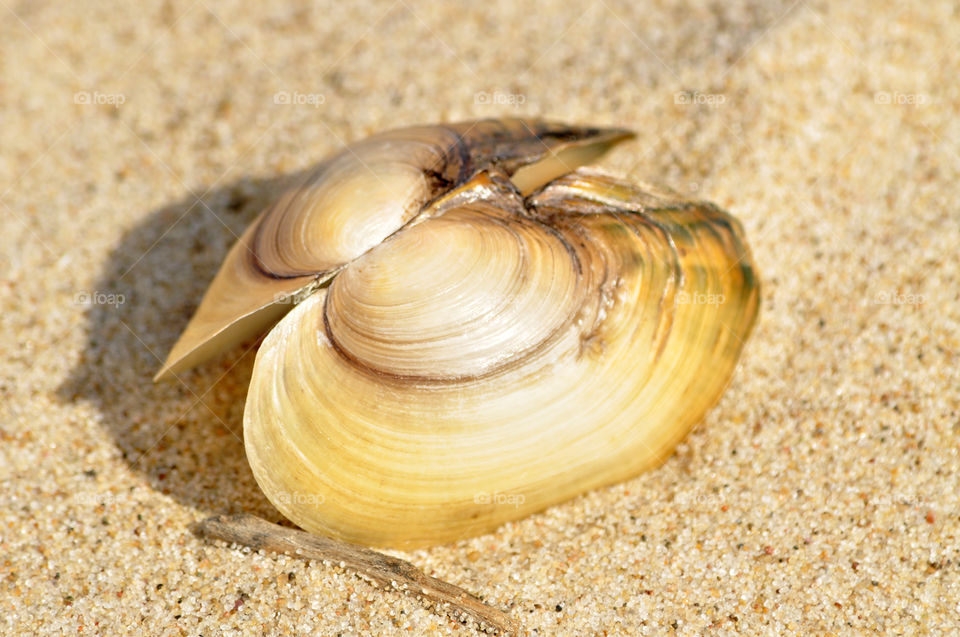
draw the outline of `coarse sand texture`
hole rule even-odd
[[[157,385],[151,381],[231,246],[260,211],[319,160],[351,142],[397,126],[492,117],[529,117],[628,128],[638,133],[601,161],[604,169],[717,203],[741,220],[763,286],[759,317],[728,388],[714,409],[663,465],[632,480],[588,493],[474,539],[396,554],[432,576],[469,590],[535,635],[954,634],[960,629],[960,256],[960,10],[956,2],[654,1],[436,3],[416,0],[333,3],[169,0],[153,3],[0,1],[0,420],[0,635],[476,635],[476,626],[400,593],[375,587],[340,567],[198,539],[189,525],[210,515],[246,512],[281,521],[255,482],[243,450],[242,413],[257,343],[249,342],[215,361]]]

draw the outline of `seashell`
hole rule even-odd
[[[633,136],[628,130],[575,127],[515,119],[405,128],[387,131],[351,145],[318,166],[300,187],[289,190],[254,222],[231,249],[201,303],[155,380],[185,370],[263,331],[287,312],[292,304],[328,282],[342,268],[402,228],[443,212],[442,196],[454,190],[485,169],[509,176],[521,192],[527,193],[576,166],[594,161],[619,141]]]
[[[566,126],[538,121],[502,120],[395,130],[356,143],[324,163],[304,185],[289,192],[255,221],[231,252],[158,377],[184,369],[284,318],[266,335],[257,355],[244,412],[245,447],[253,473],[267,497],[287,517],[308,531],[368,545],[411,549],[477,535],[592,489],[628,479],[662,460],[723,393],[758,312],[759,288],[741,226],[735,218],[710,203],[687,201],[665,188],[631,182],[583,167],[631,134],[622,130]]]

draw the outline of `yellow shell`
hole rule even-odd
[[[259,218],[232,251],[159,376],[187,367],[260,330],[289,310],[258,351],[244,414],[245,445],[253,472],[264,493],[285,516],[309,531],[363,544],[407,548],[435,544],[479,534],[596,487],[628,479],[663,458],[722,394],[758,311],[758,286],[739,222],[712,204],[686,201],[662,188],[636,184],[581,167],[630,134],[621,130],[574,127],[537,121],[509,120],[402,129],[370,137],[325,162],[306,184],[286,194]]]

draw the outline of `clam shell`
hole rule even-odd
[[[516,121],[480,124],[482,135],[473,139],[474,126],[408,129],[375,137],[340,154],[303,189],[289,193],[248,230],[249,249],[232,252],[187,331],[190,344],[175,347],[165,371],[189,363],[254,313],[272,312],[267,292],[307,290],[304,298],[268,333],[257,354],[244,414],[245,445],[251,468],[265,494],[283,514],[306,530],[367,545],[412,548],[474,536],[594,488],[628,479],[661,460],[718,399],[731,376],[758,311],[759,289],[740,223],[710,203],[687,201],[666,189],[570,166],[594,159],[625,133]],[[372,173],[352,160],[353,153],[376,165]],[[439,159],[441,180],[422,167]],[[231,293],[245,299],[221,304]],[[543,137],[542,130],[571,132]]]
[[[263,331],[288,311],[295,302],[327,282],[338,270],[400,229],[428,215],[440,213],[442,198],[484,169],[511,177],[521,192],[529,192],[553,178],[598,158],[618,142],[633,135],[627,130],[580,127],[533,120],[509,119],[404,128],[381,133],[351,145],[319,165],[300,186],[286,192],[248,228],[232,249],[185,330],[155,377],[155,381],[196,365]]]

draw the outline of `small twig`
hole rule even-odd
[[[465,590],[444,581],[428,576],[407,561],[352,544],[281,526],[248,514],[227,516],[213,516],[192,525],[192,530],[199,536],[245,545],[257,550],[273,551],[304,559],[329,561],[356,572],[363,577],[382,585],[413,593],[428,601],[437,603],[438,609],[448,604],[455,611],[454,616],[464,614],[503,633],[516,633],[518,628],[515,622],[503,612],[486,604]]]

